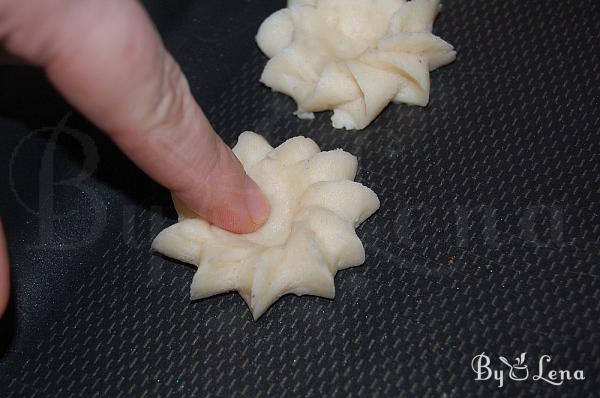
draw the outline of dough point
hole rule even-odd
[[[256,232],[248,234],[234,234],[207,223],[175,200],[175,206],[179,215],[179,222],[163,230],[153,241],[153,249],[168,256],[198,266],[191,285],[191,299],[199,299],[230,291],[237,291],[249,306],[256,320],[280,297],[289,293],[333,298],[335,293],[334,276],[338,270],[362,264],[366,258],[362,244],[354,229],[380,207],[378,197],[372,190],[354,181],[357,168],[357,158],[341,149],[321,152],[315,141],[304,137],[291,138],[276,148],[272,148],[263,137],[251,132],[243,132],[233,150],[246,171],[261,188],[270,202],[271,214],[266,223]]]
[[[298,105],[297,116],[309,119],[311,112],[333,110],[332,123],[335,128],[363,129],[377,116],[390,101],[424,106],[428,104],[430,87],[429,72],[455,60],[455,52],[452,46],[431,33],[434,20],[440,8],[439,0],[371,0],[288,0],[288,7],[274,13],[262,23],[256,37],[257,45],[270,58],[261,76],[261,82],[275,90],[290,95]]]

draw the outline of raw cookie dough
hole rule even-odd
[[[378,197],[372,190],[354,181],[357,168],[357,158],[341,149],[321,152],[314,140],[303,137],[292,137],[274,150],[263,137],[252,132],[243,132],[233,150],[246,171],[261,188],[270,202],[271,212],[269,219],[258,231],[248,234],[234,234],[209,224],[175,201],[179,222],[163,230],[154,240],[152,248],[168,256],[198,266],[191,285],[191,299],[197,299],[231,291],[238,291],[250,308],[256,320],[280,297],[289,293],[333,298],[335,293],[334,276],[338,270],[363,264],[365,257],[364,249],[354,229],[380,207]]]
[[[452,46],[431,33],[434,20],[440,8],[439,0],[329,0],[288,0],[288,7],[272,14],[260,26],[256,39],[259,47],[270,58],[259,80],[274,90],[290,95],[298,105],[297,115],[301,118],[312,118],[312,112],[333,110],[332,123],[335,128],[363,129],[377,116],[390,101],[424,106],[428,104],[430,87],[429,72],[454,60],[455,52]]]

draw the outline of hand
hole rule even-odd
[[[44,69],[49,79],[71,104],[111,137],[124,153],[151,177],[170,190],[191,209],[208,221],[232,232],[245,233],[254,231],[264,223],[270,211],[269,205],[259,188],[245,173],[239,161],[217,135],[190,93],[189,86],[178,65],[164,47],[156,30],[142,7],[135,0],[0,0],[0,41],[9,54]],[[8,288],[8,280],[0,281],[0,309],[4,290]],[[7,278],[8,272],[2,272],[4,254],[0,253],[0,278]]]

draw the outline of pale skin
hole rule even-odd
[[[109,135],[121,150],[152,178],[171,191],[191,209],[211,223],[236,233],[248,233],[257,229],[267,220],[270,210],[268,202],[257,185],[247,176],[238,160],[215,132],[191,94],[187,81],[176,62],[165,48],[154,26],[140,4],[134,0],[0,0],[0,49],[24,62],[43,68],[49,80],[73,106]],[[9,263],[4,236],[0,225],[0,315],[6,308],[9,297]]]

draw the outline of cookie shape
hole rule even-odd
[[[153,249],[167,256],[198,266],[191,285],[191,299],[199,299],[230,291],[237,291],[249,306],[256,320],[280,297],[289,293],[333,298],[335,293],[334,278],[336,271],[362,264],[365,259],[365,251],[354,229],[380,207],[378,197],[372,190],[354,181],[357,168],[357,158],[341,149],[321,152],[314,140],[303,137],[293,137],[274,149],[262,136],[250,132],[243,132],[233,150],[249,175],[260,186],[272,206],[270,217],[260,229],[251,234],[235,234],[209,224],[174,200],[180,221],[161,232],[153,241]]]
[[[439,0],[371,0],[288,0],[288,7],[272,14],[260,26],[256,39],[259,47],[270,59],[264,69],[260,81],[274,90],[290,95],[298,103],[297,115],[302,118],[313,118],[313,112],[333,110],[332,123],[335,128],[363,129],[377,116],[390,101],[424,106],[428,104],[430,87],[429,72],[454,60],[455,52],[452,46],[431,33],[434,20],[440,8]]]

